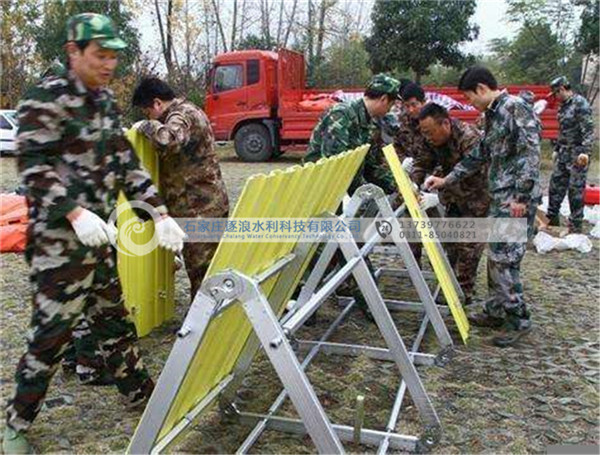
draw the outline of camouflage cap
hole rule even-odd
[[[568,80],[565,76],[560,76],[556,78],[555,78],[550,84],[551,89],[554,90],[559,88],[562,86],[568,87],[570,84]]]
[[[110,18],[104,15],[92,13],[82,13],[69,18],[67,25],[67,41],[97,40],[99,45],[103,48],[107,49],[118,50],[126,48],[127,44],[118,36],[116,28]]]
[[[384,74],[378,74],[371,79],[366,88],[366,89],[390,95],[393,97],[398,97],[399,95],[400,82],[396,79],[392,77],[388,76]]]

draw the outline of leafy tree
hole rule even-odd
[[[475,39],[479,30],[477,26],[470,23],[470,18],[475,12],[476,0],[376,0],[371,16],[372,22],[372,34],[366,41],[366,48],[370,55],[371,69],[375,72],[410,69],[414,72],[417,82],[424,75],[428,74],[430,65],[438,62],[448,66],[464,66],[466,56],[458,49],[461,43]]]
[[[318,87],[361,87],[365,86],[372,74],[368,66],[368,62],[369,56],[365,49],[363,41],[359,38],[355,38],[350,40],[337,43],[326,49],[323,61],[315,68],[314,74],[314,84]]]
[[[0,2],[0,51],[0,108],[14,108],[23,93],[31,82],[31,71],[38,63],[38,57],[35,51],[32,34],[32,30],[30,26],[39,14],[37,2],[33,0],[5,0]]]
[[[526,23],[520,30],[514,40],[502,39],[494,40],[491,47],[494,53],[501,64],[502,78],[506,83],[520,83],[547,84],[551,78],[563,73],[565,69],[565,63],[562,59],[564,54],[563,47],[547,22],[538,22],[534,24]]]
[[[273,44],[270,39],[264,37],[260,37],[254,34],[248,35],[241,41],[236,45],[236,50],[249,50],[253,49],[258,50],[273,50]]]
[[[65,53],[63,48],[66,38],[66,25],[70,16],[86,12],[100,13],[108,16],[112,19],[119,31],[120,36],[128,43],[128,47],[120,53],[120,63],[118,69],[118,76],[126,74],[130,71],[139,53],[139,39],[138,32],[132,24],[133,17],[131,13],[125,9],[121,1],[117,0],[94,0],[88,1],[66,0],[46,0],[43,4],[43,18],[35,27],[35,39],[38,51],[46,65],[56,59],[65,60]]]
[[[577,48],[584,54],[599,54],[600,39],[599,32],[600,26],[599,22],[600,10],[600,3],[596,0],[585,0],[583,4],[584,5],[584,9],[581,15],[581,24],[577,38]]]

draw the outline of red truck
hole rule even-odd
[[[361,96],[364,88],[338,90],[306,89],[305,84],[305,67],[304,56],[298,52],[282,49],[277,52],[254,50],[239,51],[226,53],[217,56],[210,71],[205,107],[217,141],[233,140],[237,154],[244,161],[265,161],[295,146],[306,144],[314,127],[323,111],[342,96],[345,100]],[[542,115],[543,133],[544,138],[556,138],[558,127],[555,109],[546,109]],[[425,91],[449,96],[459,103],[467,104],[461,93],[451,87],[424,87]],[[515,94],[524,89],[533,91],[537,99],[545,97],[549,91],[548,86],[508,86],[508,90]],[[453,109],[450,115],[469,122],[475,121],[478,116],[478,111]]]

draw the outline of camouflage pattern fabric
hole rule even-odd
[[[446,184],[450,186],[488,166],[488,190],[491,198],[489,217],[504,218],[510,217],[509,202],[518,202],[527,204],[528,227],[533,224],[535,212],[540,198],[539,174],[540,168],[540,124],[530,106],[521,99],[502,92],[486,111],[484,136],[479,146],[475,148],[455,166],[453,170],[446,178]],[[490,243],[489,247],[488,266],[488,284],[489,298],[486,304],[486,311],[493,316],[505,318],[513,329],[526,328],[530,323],[530,316],[525,303],[520,278],[520,265],[526,250],[526,243]]]
[[[577,165],[577,158],[579,154],[587,154],[591,159],[594,136],[594,128],[591,108],[586,99],[579,94],[575,94],[562,103],[558,111],[559,129],[559,137],[555,149],[557,153],[549,189],[549,198],[548,217],[554,217],[558,215],[561,203],[568,192],[571,213],[569,219],[570,224],[577,230],[581,230],[584,204],[583,199],[589,163],[585,166]]]
[[[400,81],[392,77],[388,76],[384,74],[377,74],[371,79],[367,85],[366,90],[369,91],[373,91],[390,95],[395,98],[397,98],[400,90]]]
[[[393,140],[395,150],[400,160],[401,161],[409,157],[416,158],[428,149],[429,145],[419,128],[419,120],[411,117],[405,109],[396,109],[396,112],[399,126]]]
[[[482,134],[476,127],[451,118],[451,135],[448,143],[441,147],[435,147],[429,144],[421,148],[415,158],[414,165],[410,178],[419,186],[423,183],[427,175],[437,174],[443,176],[448,175],[460,161],[470,153],[479,144]],[[487,216],[490,201],[487,178],[487,166],[483,166],[474,173],[453,184],[447,184],[439,192],[440,203],[445,206],[454,205],[466,217],[483,217]]]
[[[100,14],[92,13],[83,13],[71,17],[67,23],[67,41],[82,41],[97,40],[100,47],[107,49],[120,50],[127,47],[126,42],[119,38],[115,27],[112,21],[109,17]]]
[[[215,150],[213,133],[208,119],[204,112],[193,104],[182,99],[175,99],[160,119],[144,121],[138,129],[157,146],[159,157],[160,188],[172,216],[191,218],[227,218],[229,211],[229,203],[226,189]],[[216,243],[190,243],[184,245],[183,255],[191,284],[192,300],[199,288],[217,247]]]
[[[149,394],[153,386],[134,344],[136,334],[134,325],[128,321],[116,268],[115,253],[110,245],[92,249],[82,245],[65,216],[77,207],[83,207],[106,219],[116,203],[119,192],[123,191],[130,200],[140,200],[154,206],[161,215],[168,212],[147,172],[143,170],[129,143],[123,135],[119,114],[112,93],[107,89],[90,92],[72,72],[67,75],[48,77],[29,90],[19,105],[18,163],[30,209],[29,218],[27,257],[31,264],[31,279],[34,289],[33,310],[27,348],[17,367],[15,396],[9,401],[7,425],[18,431],[27,430],[39,411],[53,375],[71,338],[73,329],[83,315],[99,341],[99,348],[120,392],[131,402],[136,402]],[[148,213],[138,212],[139,217],[148,218]]]
[[[435,147],[430,144],[422,149],[416,157],[411,179],[420,186],[424,182],[426,176],[436,173],[443,176],[449,174],[457,163],[471,152],[479,143],[481,139],[481,133],[476,127],[451,118],[451,135],[448,142],[443,147]],[[478,171],[454,184],[445,186],[438,193],[440,202],[446,209],[445,217],[456,218],[467,218],[486,217],[488,212],[490,200],[487,188],[487,166],[483,166]],[[478,265],[485,246],[483,243],[465,243],[461,242],[444,244],[450,262],[467,300],[472,299],[477,273]]]
[[[313,130],[304,160],[306,162],[312,162],[317,161],[321,158],[336,155],[374,141],[374,137],[377,133],[377,127],[368,113],[363,98],[347,103],[340,103],[335,105],[326,112]],[[369,151],[349,190],[350,194],[360,186],[366,183],[372,183],[381,187],[386,193],[391,194],[398,191],[396,184],[379,146],[374,146]]]

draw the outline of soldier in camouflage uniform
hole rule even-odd
[[[141,108],[151,120],[141,122],[136,127],[158,148],[160,192],[164,197],[170,212],[173,216],[185,218],[227,218],[229,210],[228,198],[214,147],[214,138],[209,120],[202,110],[190,102],[176,97],[172,89],[164,82],[155,78],[148,78],[140,82],[133,96],[133,104]],[[217,242],[210,243],[190,242],[185,245],[183,252],[187,271],[191,285],[191,295],[193,299],[200,287],[218,244]]]
[[[398,97],[399,82],[393,78],[380,74],[372,78],[367,87],[363,98],[347,103],[340,103],[327,110],[313,130],[304,161],[309,162],[317,161],[321,158],[336,155],[368,143],[372,145],[361,167],[349,188],[351,195],[357,188],[366,183],[372,183],[379,186],[389,195],[397,192],[397,186],[381,150],[380,137],[381,120],[388,112]],[[357,305],[370,320],[371,318],[367,310],[367,305],[353,278],[349,278],[346,283],[348,291],[354,296]],[[331,265],[343,262],[343,258],[338,249]]]
[[[442,176],[448,175],[457,163],[479,145],[482,135],[476,127],[450,118],[446,108],[430,102],[421,111],[419,115],[420,131],[430,145],[422,149],[416,157],[411,178],[419,186],[424,182],[427,175],[433,175],[435,170],[439,168]],[[445,208],[447,218],[486,218],[490,201],[487,186],[487,168],[484,166],[475,173],[453,184],[444,186],[438,193],[439,201]],[[465,304],[471,304],[477,273],[478,266],[485,244],[477,243],[455,242],[444,245],[460,285],[465,295]]]
[[[372,143],[374,135],[379,134],[376,121],[385,116],[397,98],[399,83],[396,79],[381,74],[374,77],[368,85],[363,98],[347,103],[336,104],[325,113],[313,130],[303,162],[314,162],[323,157],[329,157],[358,147],[365,144]],[[398,191],[395,181],[379,147],[372,147],[367,155],[361,169],[352,183],[349,192],[351,193],[362,184],[371,183],[379,185],[388,195]]]
[[[70,374],[76,373],[79,383],[85,385],[114,385],[114,380],[105,365],[104,358],[99,349],[98,342],[91,331],[90,326],[84,315],[82,314],[79,321],[72,330],[72,339],[64,351],[63,356],[62,368],[65,373]],[[41,75],[42,79],[53,76],[66,77],[68,72],[67,68],[56,58]],[[31,266],[29,255],[25,255],[29,265]]]
[[[160,245],[175,250],[181,247],[185,234],[170,217],[149,176],[143,169],[122,132],[119,113],[112,94],[106,87],[117,65],[117,51],[127,46],[118,36],[110,19],[102,15],[87,13],[72,17],[67,24],[67,50],[70,68],[69,74],[47,77],[29,90],[19,105],[18,162],[30,209],[28,255],[31,265],[31,279],[34,291],[31,329],[27,338],[27,350],[17,366],[15,394],[9,402],[3,445],[4,453],[32,453],[25,434],[40,410],[50,382],[58,366],[75,325],[84,314],[92,330],[101,340],[100,348],[119,391],[131,406],[143,403],[152,391],[153,383],[143,365],[135,344],[136,334],[134,324],[128,321],[116,268],[115,252],[107,243],[114,234],[105,221],[115,205],[119,191],[153,206],[164,217],[155,224]]]
[[[402,100],[402,108],[396,110],[397,118],[399,126],[394,137],[393,142],[395,150],[404,168],[409,174],[413,169],[415,159],[422,154],[430,153],[429,145],[420,130],[419,123],[419,116],[421,111],[426,104],[426,100],[424,90],[417,84],[412,82],[405,85],[400,93]],[[422,243],[417,241],[409,244],[412,252],[419,266],[421,265],[422,251]],[[427,211],[429,216],[434,217],[439,215],[435,209]]]
[[[589,162],[594,140],[594,128],[591,109],[587,100],[582,96],[573,92],[568,81],[565,77],[560,77],[551,82],[552,93],[559,99],[561,103],[558,113],[559,129],[559,137],[555,147],[554,160],[554,167],[549,186],[549,205],[547,215],[550,221],[550,225],[559,226],[559,207],[568,191],[570,207],[569,232],[581,233],[584,207],[583,199]]]
[[[528,227],[533,224],[540,193],[539,177],[540,157],[540,125],[531,107],[520,98],[499,90],[496,78],[484,67],[472,67],[462,75],[459,86],[471,104],[485,114],[485,127],[483,141],[455,166],[452,172],[443,178],[431,176],[424,183],[430,189],[448,187],[479,171],[484,166],[488,165],[488,188],[491,199],[489,216],[494,218],[527,217]],[[495,345],[503,347],[513,344],[531,330],[530,314],[525,303],[520,276],[520,265],[526,250],[526,243],[490,243],[488,261],[488,284],[489,296],[483,313],[469,317],[475,325],[500,329],[500,333],[492,339]]]

